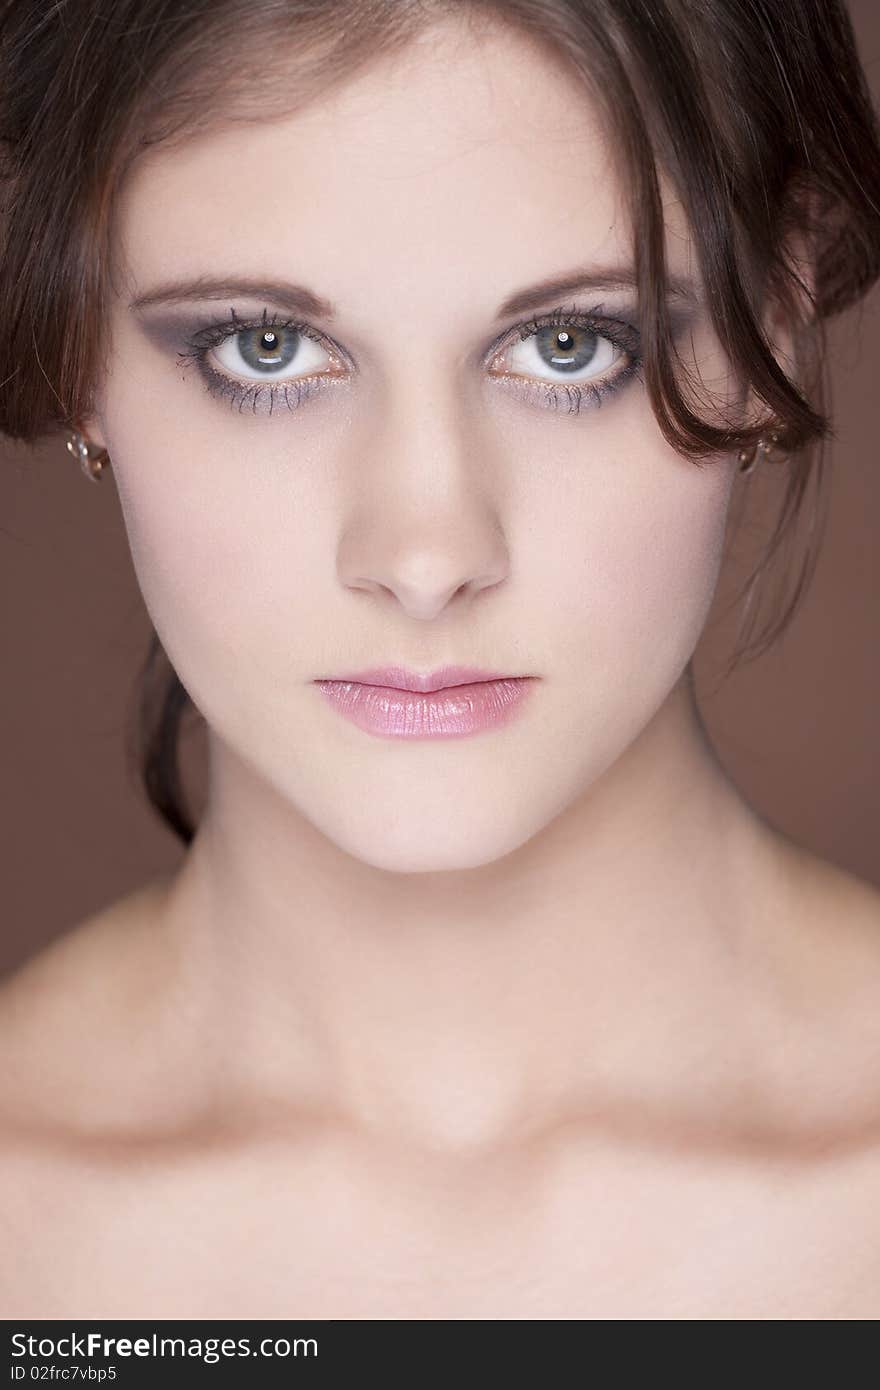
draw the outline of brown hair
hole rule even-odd
[[[842,0],[499,0],[177,0],[53,0],[0,0],[0,162],[3,262],[0,277],[0,432],[28,443],[88,416],[105,362],[104,326],[114,279],[112,220],[115,192],[139,152],[233,120],[259,120],[297,108],[382,56],[402,49],[427,22],[451,15],[466,23],[505,21],[549,49],[583,81],[608,126],[626,174],[641,315],[644,380],[659,427],[669,443],[698,467],[707,455],[751,444],[773,427],[790,455],[786,488],[770,544],[745,585],[748,597],[800,514],[810,481],[822,482],[824,438],[833,433],[826,411],[824,320],[857,302],[880,275],[880,151],[877,123]],[[657,167],[666,170],[689,218],[714,330],[738,380],[769,408],[761,418],[718,425],[695,414],[682,388],[665,300],[665,236]],[[179,779],[179,733],[189,697],[154,632],[142,676],[138,737],[141,777],[152,806],[186,845],[195,833]],[[748,631],[732,661],[764,650],[788,624],[815,568],[816,543],[803,556],[789,601],[753,642]],[[768,302],[780,305],[793,336],[795,369],[790,379],[781,368],[761,325]]]

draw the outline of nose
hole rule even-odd
[[[427,620],[436,618],[453,599],[463,599],[502,582],[508,573],[509,559],[502,518],[498,511],[500,489],[493,483],[498,474],[480,431],[452,390],[442,398],[435,390],[420,397],[414,389],[404,406],[399,400],[367,442],[360,438],[357,451],[357,491],[349,499],[337,557],[338,575],[345,586],[396,601],[409,617]]]

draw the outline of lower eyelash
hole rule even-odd
[[[205,388],[211,396],[228,399],[233,408],[237,407],[240,413],[248,410],[254,414],[272,414],[276,403],[280,403],[290,410],[295,410],[306,400],[331,386],[341,383],[341,378],[325,376],[295,378],[282,382],[239,381],[214,371],[203,359],[199,365],[204,381]]]
[[[277,402],[292,411],[330,384],[329,379],[318,377],[296,379],[283,383],[237,382],[206,369],[213,379],[205,382],[206,389],[212,396],[228,399],[233,408],[237,407],[240,413],[247,410],[254,414],[272,415]],[[561,410],[569,414],[579,414],[583,408],[597,408],[609,397],[618,391],[628,379],[640,373],[642,363],[637,361],[617,374],[614,380],[599,384],[559,384],[534,382],[510,374],[496,378],[517,395],[552,410]]]
[[[599,408],[604,401],[623,388],[628,381],[634,378],[643,379],[643,360],[634,355],[629,365],[604,382],[575,384],[542,382],[510,374],[497,374],[496,379],[507,389],[529,401],[535,401],[546,408],[563,411],[570,414],[579,414],[582,408]]]

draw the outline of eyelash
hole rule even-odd
[[[629,322],[601,317],[600,307],[590,312],[562,306],[509,329],[487,354],[493,361],[505,348],[551,326],[580,327],[622,349],[630,362],[610,378],[567,384],[546,382],[512,373],[494,373],[497,380],[514,393],[547,408],[577,414],[583,407],[598,408],[603,401],[623,388],[633,377],[641,378],[642,362],[637,329]],[[178,353],[179,363],[194,362],[210,395],[227,399],[240,412],[247,407],[254,413],[271,413],[278,401],[291,410],[342,379],[338,374],[307,375],[280,382],[258,382],[235,379],[209,365],[208,354],[229,338],[253,329],[281,329],[305,336],[326,347],[328,339],[301,320],[279,320],[264,309],[259,319],[239,319],[231,309],[231,320],[208,325],[188,338],[186,351]]]

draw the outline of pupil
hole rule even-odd
[[[271,331],[267,331],[262,335],[261,343],[263,347],[271,349],[277,344],[277,335]]]

